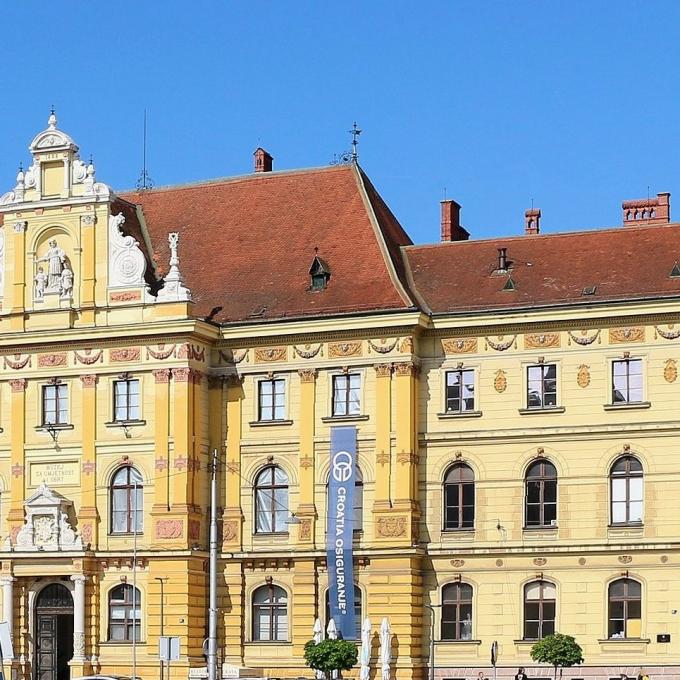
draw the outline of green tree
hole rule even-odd
[[[547,636],[534,644],[530,653],[533,660],[537,662],[551,664],[554,668],[554,674],[555,680],[557,680],[557,669],[560,668],[560,679],[562,676],[562,669],[583,663],[582,649],[576,642],[574,637],[567,635],[557,633]]]
[[[306,642],[304,650],[304,658],[309,667],[323,672],[327,678],[332,677],[333,671],[350,670],[357,662],[358,651],[355,642],[339,639],[325,639],[318,643],[313,640]]]

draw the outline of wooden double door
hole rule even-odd
[[[39,593],[35,609],[36,619],[35,641],[34,680],[70,680],[70,669],[68,662],[73,658],[73,601],[69,590],[61,584],[49,584]]]

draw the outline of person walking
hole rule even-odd
[[[523,667],[519,667],[517,674],[514,677],[515,680],[528,680],[528,678]]]

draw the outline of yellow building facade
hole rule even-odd
[[[218,587],[218,653],[222,677],[296,677],[309,674],[301,657],[316,618],[327,624],[326,522],[331,430],[340,424],[357,427],[357,474],[353,555],[357,621],[370,618],[375,634],[373,673],[379,673],[377,629],[384,617],[391,623],[394,678],[436,678],[488,676],[491,643],[498,641],[498,676],[510,677],[523,665],[531,678],[552,672],[532,664],[529,653],[535,640],[555,630],[576,636],[586,659],[569,677],[608,678],[645,668],[651,676],[677,674],[680,477],[677,472],[679,321],[672,247],[680,228],[658,218],[663,208],[616,230],[562,238],[530,235],[498,242],[454,242],[450,220],[441,222],[448,243],[413,247],[358,165],[288,173],[271,173],[271,156],[256,152],[259,173],[188,188],[116,194],[97,177],[53,117],[31,144],[32,163],[0,201],[2,220],[2,313],[0,317],[0,439],[2,616],[12,630],[12,677],[58,680],[97,673],[180,678],[205,677],[209,453],[218,450],[221,536]],[[575,248],[594,254],[585,274],[566,266],[537,274],[553,245],[562,261]],[[639,264],[602,258],[598,239],[647,254]],[[180,659],[162,669],[157,651],[160,634],[180,637]],[[269,230],[264,255],[254,255],[239,239],[263,223]],[[607,291],[619,270],[660,270]],[[481,283],[459,289],[457,274],[477,267]],[[568,275],[578,293],[556,291]],[[299,248],[304,266],[289,274]],[[286,233],[285,214],[300,210]]]

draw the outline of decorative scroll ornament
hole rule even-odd
[[[146,261],[138,243],[133,236],[123,234],[122,229],[125,219],[123,213],[109,216],[109,287],[120,287],[141,286],[148,290],[144,277],[146,269]]]
[[[399,351],[403,353],[414,353],[414,342],[412,337],[409,336],[404,338],[401,342],[399,347]]]
[[[330,343],[328,347],[328,354],[329,358],[343,358],[362,355],[362,347],[360,341],[355,341],[351,342],[342,342]]]
[[[377,533],[379,537],[391,538],[403,536],[406,534],[406,517],[402,516],[396,517],[379,517],[377,521]]]
[[[543,566],[547,563],[547,559],[542,557],[538,557],[533,559],[533,564],[536,566]]]
[[[190,343],[185,343],[180,346],[177,352],[177,358],[195,360],[201,362],[205,362],[205,349],[199,345],[193,345]]]
[[[591,377],[590,373],[589,366],[582,363],[578,368],[577,377],[577,385],[582,388],[588,387],[591,381]]]
[[[31,367],[31,356],[30,354],[23,358],[22,359],[21,354],[14,354],[12,359],[8,356],[4,356],[3,359],[4,368],[9,368],[13,370],[19,370],[23,369],[27,367]]]
[[[445,354],[454,354],[473,353],[478,351],[478,338],[456,338],[454,339],[442,339],[442,344],[443,350]]]
[[[616,344],[632,342],[644,342],[645,338],[645,327],[625,327],[627,328],[610,329],[609,334],[609,342],[612,344]]]
[[[502,369],[497,369],[494,380],[494,388],[498,393],[502,393],[506,390],[507,386],[507,381],[506,372]]]
[[[632,556],[628,555],[621,555],[618,557],[618,561],[623,564],[628,564],[632,562]]]
[[[677,361],[673,359],[667,359],[665,363],[663,374],[664,378],[668,383],[672,383],[676,381],[678,376]]]
[[[659,335],[663,338],[669,340],[674,340],[680,337],[680,329],[675,329],[675,324],[668,324],[668,330],[664,330],[658,326],[655,326],[655,333]]]
[[[454,559],[450,561],[451,566],[458,568],[462,567],[465,563],[465,559]]]
[[[151,347],[147,347],[147,359],[151,357],[152,358],[158,360],[164,360],[174,355],[176,347],[176,344],[174,344],[167,346],[161,342],[157,347],[157,349],[152,349]]]
[[[516,341],[517,336],[513,335],[511,339],[507,340],[504,340],[504,335],[498,336],[498,341],[495,341],[488,337],[485,338],[487,345],[488,346],[497,351],[504,351],[510,348]]]
[[[582,330],[577,333],[568,330],[569,342],[570,345],[572,341],[581,346],[585,346],[589,345],[593,343],[600,338],[601,331],[597,330],[592,334],[589,335],[587,330]]]
[[[179,258],[178,254],[179,232],[172,232],[168,234],[168,241],[171,253],[169,262],[170,268],[168,273],[164,278],[164,287],[158,291],[157,302],[176,301],[191,301],[191,292],[184,284],[183,278],[179,269]]]
[[[389,353],[394,350],[398,342],[398,339],[395,339],[392,343],[388,343],[385,339],[382,339],[378,342],[372,340],[368,340],[369,349],[381,354],[385,354]]]
[[[103,351],[104,350],[100,349],[95,352],[91,349],[85,349],[83,354],[82,354],[74,350],[74,359],[75,363],[79,363],[85,365],[92,365],[98,362],[103,360]]]
[[[39,355],[38,360],[38,366],[42,368],[49,368],[67,365],[67,357],[66,353],[57,353],[53,354]]]
[[[298,356],[305,359],[310,359],[315,357],[321,352],[322,348],[322,344],[320,342],[315,348],[310,344],[305,344],[304,348],[300,348],[294,345],[293,348],[294,353]]]
[[[255,363],[286,361],[287,359],[287,347],[283,346],[284,347],[279,347],[259,348],[255,350]]]
[[[555,348],[560,347],[560,337],[559,333],[536,333],[532,334],[528,334],[524,336],[524,345],[525,349],[534,349]]]

